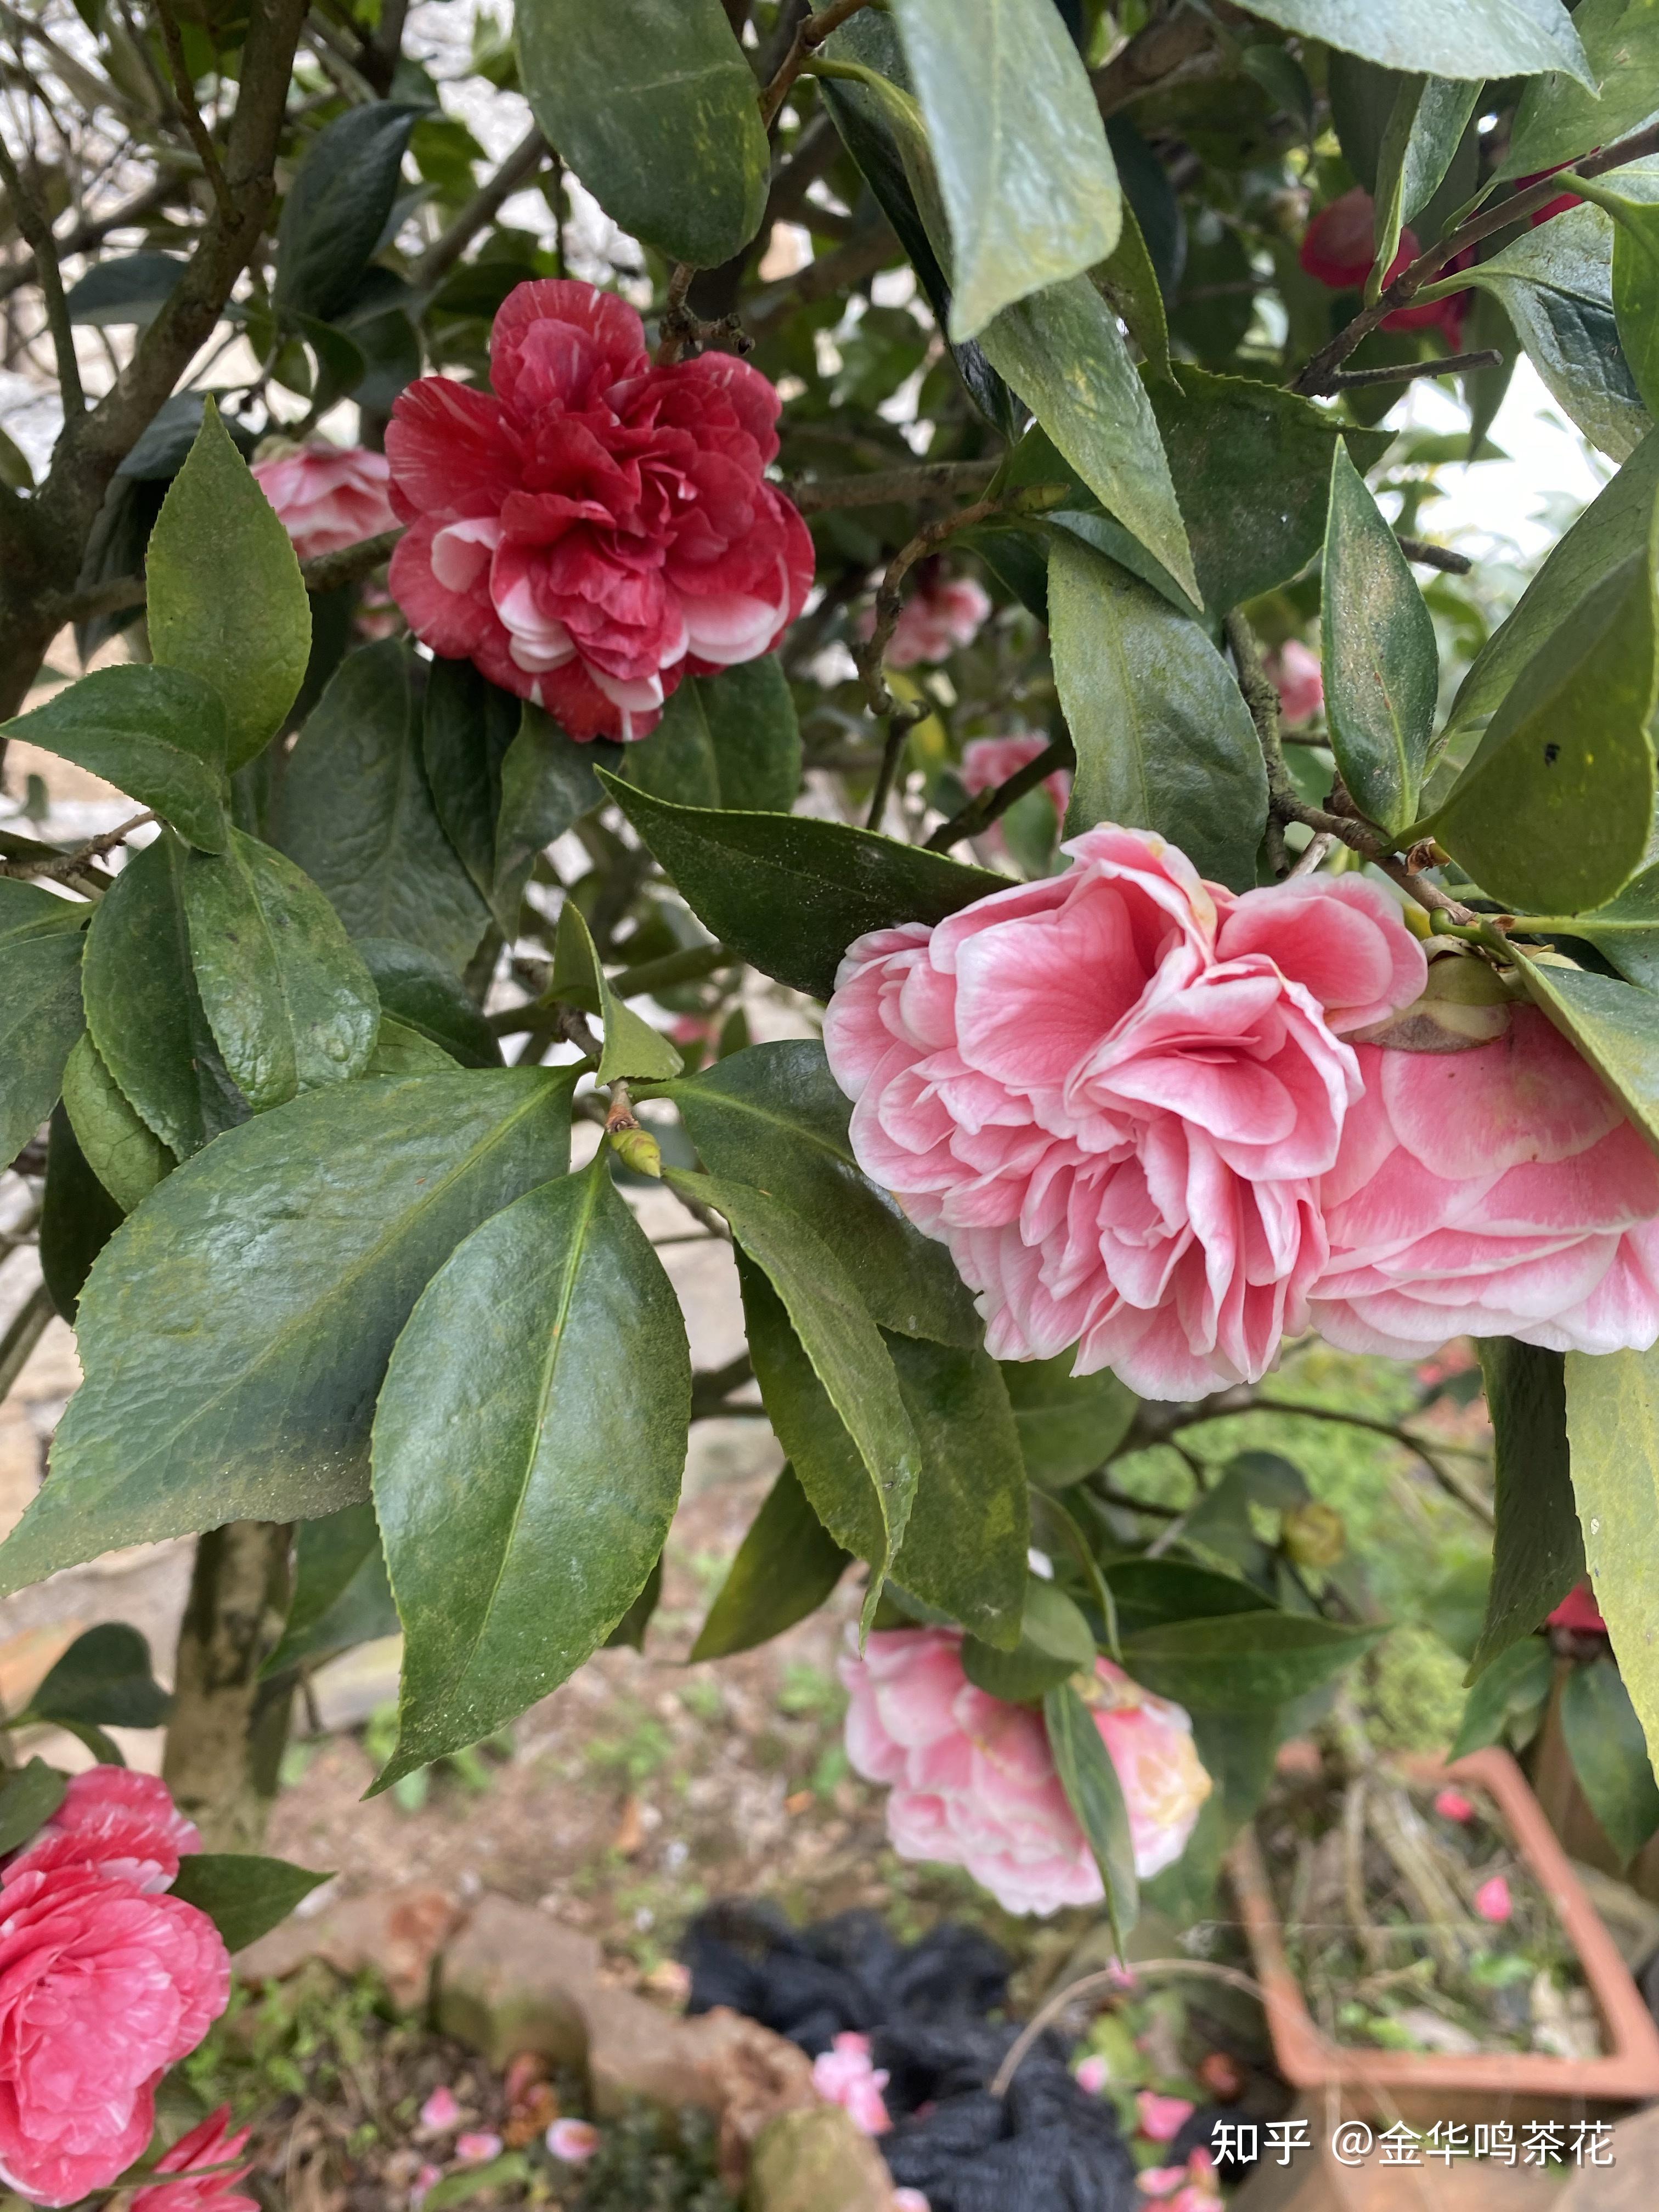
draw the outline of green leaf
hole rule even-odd
[[[1498,296],[1547,388],[1592,443],[1620,461],[1629,456],[1653,426],[1618,340],[1612,288],[1613,222],[1599,208],[1583,204],[1526,232],[1497,254],[1424,291],[1425,301],[1472,285]]]
[[[234,1955],[283,1921],[304,1897],[331,1877],[328,1874],[313,1872],[277,1858],[240,1853],[194,1853],[183,1859],[169,1893],[197,1907],[214,1922],[228,1951]]]
[[[459,2167],[446,2174],[426,2192],[422,2202],[432,2203],[432,2212],[449,2212],[449,2208],[469,2202],[474,2197],[515,2186],[530,2179],[530,2161],[523,2152],[511,2151],[476,2166]]]
[[[1048,1360],[1002,1363],[1002,1373],[1012,1409],[1024,1464],[1030,1481],[1048,1490],[1062,1490],[1102,1465],[1125,1437],[1139,1402],[1109,1369],[1079,1378],[1071,1375],[1075,1353],[1068,1351]]]
[[[321,129],[308,146],[283,206],[277,233],[274,303],[280,312],[329,321],[347,307],[381,240],[398,191],[404,152],[422,111],[418,106],[388,101],[373,101],[352,107]]]
[[[679,804],[703,807],[789,811],[800,786],[802,752],[797,715],[787,679],[775,654],[706,677],[684,678],[670,698],[657,730],[622,751],[619,772],[644,791]]]
[[[555,941],[550,994],[581,1006],[599,1015],[604,1025],[604,1042],[596,1081],[602,1085],[623,1077],[653,1080],[678,1076],[683,1066],[682,1057],[668,1039],[615,995],[605,975],[587,924],[574,900],[567,898],[561,910]]]
[[[70,1053],[63,1077],[64,1106],[85,1163],[123,1214],[131,1212],[176,1164],[176,1159],[136,1112],[115,1081],[89,1036],[83,1033]]]
[[[1202,629],[1145,584],[1073,538],[1056,532],[1048,560],[1049,619],[1055,681],[1075,748],[1078,763],[1065,827],[1071,836],[1103,820],[1156,831],[1181,846],[1202,874],[1241,890],[1251,887],[1267,812],[1267,775],[1256,731],[1237,685]]]
[[[1572,934],[1590,943],[1628,981],[1659,992],[1659,866],[1653,866],[1634,876],[1615,899],[1572,923]]]
[[[1566,1355],[1566,1398],[1572,1481],[1595,1603],[1606,1622],[1626,1688],[1642,1724],[1650,1758],[1659,1754],[1659,1644],[1652,1634],[1656,1609],[1659,1603],[1659,1350],[1593,1356],[1575,1352]]]
[[[724,1212],[743,1250],[738,1269],[750,1348],[769,1417],[817,1516],[836,1540],[872,1565],[866,1626],[904,1537],[921,1469],[921,1448],[900,1392],[892,1357],[833,1248],[785,1206],[736,1182],[671,1171],[665,1178]],[[825,1397],[837,1420],[826,1419]]]
[[[1471,1682],[1517,1640],[1530,1635],[1584,1575],[1584,1554],[1572,1493],[1566,1426],[1563,1355],[1504,1338],[1482,1340],[1479,1347],[1496,1449],[1496,1522],[1493,1564],[1484,1625],[1469,1666]]]
[[[603,1153],[585,1171],[530,1191],[468,1237],[422,1293],[394,1350],[374,1422],[374,1497],[405,1638],[398,1745],[376,1786],[478,1740],[562,1681],[600,1645],[639,1593],[662,1548],[678,1495],[690,1407],[690,1360],[678,1304],[652,1247],[611,1181]]]
[[[108,1622],[94,1626],[77,1637],[50,1670],[28,1703],[30,1718],[47,1722],[78,1722],[102,1727],[153,1728],[167,1719],[172,1700],[154,1678],[149,1644],[137,1629],[125,1623]]]
[[[647,1631],[660,1602],[663,1572],[662,1557],[659,1553],[637,1595],[604,1641],[604,1649],[629,1648],[643,1654]]]
[[[182,257],[161,252],[143,252],[94,263],[69,290],[64,301],[70,322],[93,327],[145,327],[155,319],[179,283],[186,265]]]
[[[1017,1634],[1011,1648],[996,1648],[973,1633],[964,1638],[962,1652],[963,1668],[970,1680],[989,1695],[1010,1703],[1036,1703],[1077,1671],[1092,1671],[1096,1656],[1095,1638],[1085,1616],[1074,1601],[1048,1579],[1028,1571],[1024,1577]]]
[[[616,0],[598,12],[585,0],[520,0],[516,16],[520,74],[535,118],[568,166],[620,228],[673,259],[712,268],[732,258],[754,237],[762,220],[768,182],[769,149],[759,112],[757,83],[720,0]]]
[[[1008,888],[1006,878],[848,825],[806,817],[689,808],[671,805],[602,774],[601,780],[706,928],[767,975],[820,999],[830,997],[840,959],[860,934],[907,921],[934,923],[991,892]]]
[[[1522,911],[1561,915],[1601,906],[1620,890],[1643,860],[1655,804],[1656,778],[1651,726],[1659,682],[1659,597],[1656,596],[1655,553],[1613,573],[1577,610],[1570,627],[1548,637],[1488,722],[1478,749],[1433,818],[1436,836],[1486,890]]]
[[[520,902],[538,854],[583,816],[603,803],[604,795],[594,771],[602,757],[619,761],[623,749],[594,744],[579,744],[541,709],[526,703],[517,733],[501,762],[499,813],[494,836],[495,874],[489,897],[499,924],[509,937],[517,933]]]
[[[252,758],[283,726],[305,678],[313,639],[310,608],[292,541],[222,423],[210,398],[189,456],[167,491],[145,556],[149,634],[154,659],[162,666],[187,673],[214,690],[223,705],[224,733],[219,760],[232,771]]]
[[[86,1161],[61,1102],[52,1112],[40,1231],[39,1255],[42,1275],[55,1309],[72,1326],[82,1287],[99,1252],[120,1224],[123,1212]]]
[[[1560,1713],[1564,1741],[1589,1808],[1625,1867],[1659,1829],[1659,1790],[1639,1720],[1614,1662],[1606,1656],[1571,1668],[1563,1685]]]
[[[1035,293],[1000,313],[981,332],[979,342],[989,362],[1032,410],[1058,449],[1104,507],[1146,548],[1196,604],[1202,601],[1188,537],[1154,412],[1109,303],[1087,277],[1077,277]]]
[[[1374,465],[1392,441],[1392,433],[1343,427],[1311,403],[1275,386],[1235,376],[1215,374],[1182,362],[1177,383],[1155,384],[1149,395],[1167,454],[1177,497],[1187,522],[1203,605],[1218,615],[1291,580],[1306,568],[1321,549],[1326,525],[1334,448],[1342,441],[1362,470]]]
[[[383,1012],[426,1037],[459,1064],[471,1066],[500,1066],[501,1048],[482,1013],[450,969],[424,949],[393,939],[360,939],[356,948],[372,978]]]
[[[1576,1046],[1623,1103],[1632,1121],[1653,1147],[1659,1150],[1659,999],[1646,990],[1587,971],[1523,958],[1517,972],[1531,1000]]]
[[[182,1159],[247,1116],[248,1108],[226,1071],[204,1012],[191,966],[182,880],[189,856],[177,839],[162,836],[130,860],[96,908],[89,928],[82,981],[88,1028],[104,1062],[135,1110],[175,1156]]]
[[[368,1077],[392,1077],[446,1072],[459,1064],[453,1056],[425,1034],[382,1012],[372,1054],[362,1073]]]
[[[77,933],[88,920],[94,908],[81,900],[58,896],[40,887],[14,878],[0,877],[0,947],[9,947],[40,936]]]
[[[1117,247],[1093,273],[1094,280],[1141,350],[1151,368],[1162,378],[1173,382],[1167,318],[1161,287],[1139,221],[1127,197],[1121,202],[1121,229]]]
[[[1106,1571],[1123,1636],[1133,1636],[1146,1629],[1199,1618],[1270,1610],[1270,1601],[1261,1590],[1235,1576],[1167,1557],[1153,1559],[1141,1556],[1110,1562]]]
[[[1088,1704],[1069,1680],[1049,1690],[1042,1699],[1045,1727],[1058,1776],[1101,1872],[1115,1943],[1121,1957],[1123,1941],[1139,1917],[1139,1893],[1128,1816],[1120,1781]]]
[[[1530,1636],[1505,1650],[1472,1686],[1466,1699],[1458,1731],[1447,1757],[1451,1762],[1503,1741],[1512,1727],[1527,1735],[1551,1692],[1554,1663],[1546,1639]]]
[[[1374,191],[1376,267],[1371,282],[1378,287],[1396,255],[1402,224],[1409,223],[1431,202],[1445,178],[1468,127],[1482,88],[1480,82],[1409,75],[1401,82],[1379,149],[1377,180]]]
[[[1392,0],[1384,7],[1371,0],[1249,0],[1249,13],[1388,68],[1456,78],[1522,76],[1564,70],[1594,93],[1595,83],[1571,18],[1559,0],[1462,0],[1454,7],[1437,0]]]
[[[1386,1631],[1382,1627],[1350,1628],[1302,1613],[1252,1611],[1247,1613],[1189,1620],[1145,1629],[1123,1640],[1123,1663],[1135,1681],[1191,1709],[1240,1711],[1285,1704],[1322,1687],[1363,1655]]]
[[[330,1086],[230,1132],[168,1177],[106,1246],[82,1296],[77,1342],[86,1376],[56,1434],[52,1474],[0,1554],[0,1579],[12,1589],[117,1546],[204,1529],[241,1516],[286,1521],[332,1511],[367,1494],[372,1406],[392,1348],[422,1287],[465,1234],[534,1184],[566,1171],[572,1074],[540,1069],[471,1072]]]
[[[1640,190],[1645,181],[1650,195],[1655,179],[1643,178],[1638,169],[1615,174],[1615,185],[1590,185],[1583,194],[1613,218],[1612,295],[1621,351],[1650,416],[1659,397],[1659,204]]]
[[[750,1524],[689,1655],[688,1663],[727,1656],[765,1644],[817,1609],[831,1595],[852,1556],[826,1531],[811,1508],[791,1464],[786,1462],[755,1520]]]
[[[459,974],[484,933],[489,911],[440,824],[422,762],[419,709],[412,690],[410,654],[403,641],[385,641],[355,652],[342,664],[301,732],[286,765],[276,811],[275,843],[325,890],[353,939],[393,937],[432,953]]]
[[[1085,272],[1111,255],[1120,235],[1120,194],[1099,108],[1080,58],[1050,0],[988,0],[967,37],[955,0],[897,0],[895,13],[929,137],[950,228],[954,292],[949,333],[957,342],[975,337],[998,312],[1039,288]]]
[[[1541,173],[1598,147],[1613,144],[1659,114],[1659,0],[1582,0],[1572,18],[1601,95],[1572,76],[1557,70],[1533,78],[1523,86],[1510,127],[1508,151],[1496,173],[1500,179]]]
[[[854,1159],[848,1133],[851,1104],[834,1082],[820,1042],[792,1040],[755,1045],[720,1060],[696,1076],[665,1085],[708,1172],[752,1184],[786,1203],[838,1252],[866,1308],[884,1328],[969,1348],[980,1343],[983,1328],[945,1248],[915,1228],[887,1194],[865,1177]]]
[[[0,736],[22,739],[89,770],[174,823],[191,843],[208,852],[223,851],[229,835],[225,774],[227,719],[220,695],[198,677],[180,668],[129,664],[96,671],[57,693],[46,704],[4,725]]]
[[[483,899],[493,900],[496,878],[496,839],[504,759],[527,714],[536,713],[514,695],[488,682],[471,662],[435,659],[427,674],[422,725],[422,760],[434,803],[444,831]],[[507,927],[516,927],[517,911],[506,917]],[[597,805],[601,796],[595,783],[590,804]]]
[[[66,1790],[68,1777],[33,1757],[26,1766],[0,1774],[0,1853],[9,1853],[28,1841],[60,1807]]]
[[[1334,751],[1349,792],[1363,813],[1396,836],[1415,819],[1438,690],[1438,657],[1432,619],[1397,541],[1341,443],[1334,447],[1323,563],[1322,638],[1327,714]]]
[[[1480,733],[1547,641],[1559,637],[1551,659],[1570,656],[1583,611],[1616,572],[1645,562],[1659,485],[1659,434],[1650,434],[1559,541],[1512,611],[1484,646],[1463,681],[1442,735],[1443,757],[1457,763],[1468,738]],[[1431,788],[1431,799],[1447,784],[1446,770],[1440,769]]]
[[[6,943],[0,961],[0,1161],[9,1165],[49,1115],[58,1097],[67,1057],[84,1027],[81,988],[82,944],[79,934],[55,930]]]
[[[228,851],[220,856],[191,855],[185,867],[183,890],[194,971],[203,1005],[228,1069],[257,1114],[287,1103],[300,1093],[348,1079],[363,1070],[374,1048],[380,1011],[373,980],[327,900],[305,874],[278,852],[234,830]]]
[[[314,1666],[339,1652],[398,1632],[400,1627],[373,1505],[367,1500],[300,1524],[296,1534],[292,1595],[282,1640],[261,1668],[262,1679],[270,1679],[305,1661]]]

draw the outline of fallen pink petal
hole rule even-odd
[[[495,2132],[480,2130],[464,2133],[458,2136],[454,2147],[456,2157],[464,2164],[479,2164],[487,2162],[500,2155],[503,2148],[501,2136]]]
[[[1458,1824],[1468,1824],[1475,1818],[1476,1808],[1472,1800],[1455,1788],[1448,1787],[1441,1790],[1433,1800],[1433,1810],[1442,1818]]]
[[[435,2130],[452,2131],[460,2121],[462,2109],[452,2089],[447,2085],[441,2085],[434,2089],[421,2106],[419,2118],[422,2126]]]
[[[562,2118],[551,2124],[545,2134],[545,2147],[554,2158],[567,2165],[581,2165],[591,2160],[601,2148],[602,2137],[600,2130],[592,2124],[580,2119]]]
[[[1137,2095],[1139,2131],[1150,2141],[1160,2143],[1171,2142],[1196,2109],[1190,2100],[1144,2090]]]

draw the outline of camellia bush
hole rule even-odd
[[[1475,1337],[1497,1439],[1493,1565],[1462,1743],[1491,1741],[1548,1691],[1550,1616],[1613,1643],[1570,1704],[1607,1829],[1633,1850],[1659,1821],[1642,1732],[1659,1730],[1659,877],[1654,851],[1659,467],[1659,19],[1632,0],[1249,0],[520,1],[515,21],[390,0],[81,0],[5,17],[0,155],[9,363],[59,403],[49,461],[0,444],[0,691],[14,738],[106,779],[134,814],[73,850],[16,815],[0,837],[0,1155],[37,1196],[43,1282],[0,1346],[8,1386],[52,1310],[73,1322],[82,1370],[39,1494],[0,1553],[6,1593],[119,1547],[194,1535],[196,1567],[168,1697],[130,1629],[82,1638],[20,1715],[75,1729],[100,1763],[72,1782],[38,1759],[5,1770],[0,1832],[0,2181],[48,2205],[125,2185],[227,2192],[240,2143],[220,2113],[156,2161],[154,2088],[226,2002],[228,1958],[317,1879],[258,1850],[297,1685],[330,1656],[402,1626],[401,1723],[379,1789],[507,1724],[605,1644],[647,1636],[692,1424],[759,1399],[787,1458],[699,1633],[700,1660],[752,1648],[820,1607],[858,1562],[848,1745],[905,1854],[962,1863],[1014,1911],[1103,1903],[1121,1936],[1146,1881],[1196,1912],[1285,1735],[1318,1714],[1387,1627],[1337,1518],[1288,1458],[1241,1448],[1212,1483],[1178,1439],[1267,1407],[1341,1419],[1273,1376],[1288,1340],[1416,1364]],[[1481,459],[1521,354],[1609,471],[1515,605],[1417,532],[1438,462]],[[653,1235],[727,1239],[742,1291],[746,1353],[701,1374]],[[1392,410],[1425,376],[1462,408],[1455,433],[1401,432]],[[109,1727],[166,1725],[163,1780],[121,1775]],[[1158,1444],[1188,1487],[1154,1498],[1117,1470]],[[471,130],[493,107],[523,130],[492,161]],[[1429,1452],[1443,1486],[1489,1525],[1493,1504]]]

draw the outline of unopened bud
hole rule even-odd
[[[1298,1566],[1322,1570],[1334,1566],[1343,1556],[1346,1550],[1346,1528],[1341,1515],[1331,1506],[1315,1501],[1298,1505],[1285,1512],[1281,1534],[1285,1553]]]
[[[659,1180],[662,1171],[661,1152],[658,1141],[650,1131],[635,1121],[630,1121],[607,1128],[607,1135],[618,1157],[625,1166],[640,1174]]]

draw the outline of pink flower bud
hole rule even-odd
[[[547,2149],[554,2158],[567,2165],[581,2165],[592,2159],[600,2148],[602,2138],[600,2130],[590,2123],[574,2118],[559,2118],[548,2128],[544,2139]]]
[[[479,2130],[464,2133],[458,2137],[454,2145],[456,2157],[462,2164],[482,2164],[498,2157],[502,2152],[502,2137],[493,2131]]]
[[[1499,1875],[1491,1878],[1476,1891],[1474,1901],[1476,1911],[1482,1918],[1494,1924],[1506,1923],[1513,1915],[1513,1901],[1506,1878]]]
[[[433,2090],[421,2106],[419,2118],[422,2126],[435,2130],[449,2131],[456,2126],[461,2116],[461,2107],[451,2087],[447,2085],[440,2085]]]
[[[1441,1790],[1433,1801],[1433,1809],[1440,1817],[1459,1824],[1466,1824],[1474,1820],[1476,1808],[1473,1802],[1460,1790],[1449,1787]]]

